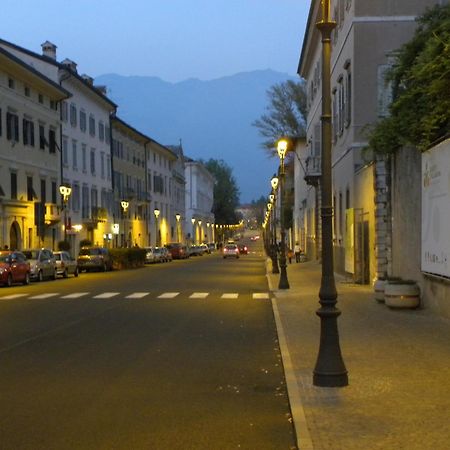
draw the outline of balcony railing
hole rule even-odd
[[[308,156],[305,161],[305,176],[304,178],[307,184],[317,186],[321,175],[321,156]]]

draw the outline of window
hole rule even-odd
[[[33,187],[33,179],[31,176],[27,176],[27,199],[28,201],[32,201],[37,197],[35,194]]]
[[[111,180],[111,160],[110,156],[107,156],[106,161],[106,165],[107,179],[110,180]]]
[[[90,155],[90,170],[92,175],[95,175],[96,172],[95,167],[95,149],[93,148],[91,148]]]
[[[45,134],[45,127],[43,124],[39,124],[39,147],[41,150],[45,150],[46,141]]]
[[[68,105],[66,101],[64,101],[62,102],[61,111],[61,116],[63,121],[66,122],[67,122],[68,118]]]
[[[9,77],[8,80],[8,87],[11,89],[15,89],[15,83],[14,79],[13,79]]]
[[[6,117],[7,133],[7,140],[18,141],[19,141],[19,121],[18,117],[15,113],[9,112],[8,112]]]
[[[56,133],[54,129],[50,128],[49,131],[49,153],[56,153]]]
[[[90,114],[89,121],[89,132],[91,136],[95,136],[95,118],[91,115]]]
[[[89,216],[89,189],[87,185],[83,185],[82,190],[82,217],[84,218],[88,218]]]
[[[107,126],[105,126],[105,142],[108,144],[110,144],[110,128]]]
[[[83,173],[86,173],[87,171],[87,151],[86,144],[82,144],[82,169]]]
[[[62,157],[63,165],[66,167],[68,167],[68,138],[65,136],[63,136],[62,141]]]
[[[11,199],[17,199],[17,173],[15,172],[11,172],[10,176],[11,192]]]
[[[105,128],[103,122],[100,121],[99,124],[99,137],[100,141],[104,141],[105,135]]]
[[[44,103],[44,99],[42,94],[38,94],[38,99],[39,103],[43,104]]]
[[[350,125],[351,121],[351,115],[352,103],[351,105],[352,99],[352,93],[351,84],[352,82],[351,73],[348,66],[347,70],[346,83],[346,96],[345,107],[346,105],[345,112],[345,126],[347,127]]]
[[[50,100],[50,108],[56,111],[57,111],[57,107],[58,103],[55,101],[54,100]]]
[[[338,105],[337,94],[337,90],[335,87],[332,92],[332,129],[333,141],[335,142],[337,141],[338,129],[338,116],[337,109]]]
[[[41,195],[41,201],[42,203],[46,203],[47,198],[46,193],[46,181],[45,179],[41,179],[40,181]]]
[[[30,97],[30,88],[27,86],[25,86],[24,89],[24,93],[26,97]]]
[[[77,125],[77,112],[76,105],[72,103],[70,106],[70,124],[74,127],[78,126]]]
[[[73,170],[77,171],[78,170],[77,151],[77,142],[76,140],[72,140],[72,166]]]
[[[29,145],[34,147],[34,123],[30,120],[26,118],[23,118],[23,125],[22,129],[23,135],[23,141],[24,145]]]
[[[86,114],[84,110],[81,110],[80,113],[80,130],[84,132],[86,131]]]
[[[101,178],[105,179],[105,169],[104,165],[105,161],[105,156],[104,152],[101,152],[100,155],[101,173]]]
[[[80,207],[80,187],[78,183],[74,183],[73,186],[73,191],[71,196],[72,204],[72,209],[75,211],[79,211]]]

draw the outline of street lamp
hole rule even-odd
[[[315,25],[321,33],[322,49],[322,113],[321,117],[322,129],[321,182],[321,193],[322,257],[322,269],[321,284],[319,294],[319,302],[321,306],[316,313],[321,321],[320,347],[313,375],[313,384],[322,387],[340,387],[348,385],[348,376],[341,353],[337,322],[337,318],[341,312],[336,308],[337,298],[337,292],[334,277],[332,231],[332,219],[333,215],[332,198],[331,145],[331,73],[330,69],[331,57],[331,35],[336,23],[330,19],[330,0],[321,0],[322,20]]]
[[[202,237],[203,235],[201,226],[202,224],[202,220],[198,220],[198,234],[199,238],[198,243],[201,244],[202,242]]]
[[[126,224],[127,226],[126,216],[129,205],[129,202],[125,200],[122,200],[121,202],[121,206],[123,211],[122,218],[123,216],[124,230],[124,240],[123,245],[124,243],[125,247],[128,247],[127,227]]]
[[[155,227],[156,237],[155,242],[157,247],[161,246],[160,245],[159,226],[158,219],[160,214],[160,210],[157,208],[154,209],[155,221]]]
[[[59,187],[59,191],[63,198],[64,221],[64,240],[66,243],[67,239],[67,205],[72,189],[70,186],[66,185],[62,185]]]
[[[272,216],[272,237],[271,250],[270,254],[272,261],[272,274],[276,274],[280,273],[278,265],[277,245],[276,240],[276,210],[275,207]],[[279,180],[275,173],[271,180],[271,184],[274,194],[274,203],[275,205],[276,198],[275,194],[278,186]]]
[[[286,239],[284,213],[285,200],[284,197],[285,171],[284,161],[288,148],[289,143],[287,139],[283,138],[277,142],[277,150],[280,161],[280,175],[279,179],[280,191],[280,219],[281,237],[280,270],[280,276],[278,288],[281,289],[288,289],[290,288],[287,276],[286,265]]]
[[[195,244],[196,242],[196,236],[195,223],[196,219],[193,217],[191,218],[192,226],[192,238],[193,242],[191,243]]]
[[[175,215],[177,223],[177,241],[180,242],[181,242],[181,238],[180,221],[181,215],[178,213],[175,214]]]

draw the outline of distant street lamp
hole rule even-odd
[[[71,194],[72,189],[70,186],[66,185],[61,185],[59,188],[60,194],[62,195],[63,199],[64,220],[64,240],[66,243],[67,239],[67,206],[69,198]]]
[[[321,285],[319,293],[319,302],[321,306],[316,313],[320,317],[321,325],[320,346],[313,377],[313,385],[323,387],[340,387],[348,385],[348,374],[341,353],[337,322],[337,318],[341,312],[336,308],[337,298],[337,292],[334,277],[333,258],[332,225],[333,208],[332,207],[331,132],[331,35],[336,23],[330,19],[330,0],[322,0],[321,4],[322,12],[322,20],[315,24],[321,33],[322,49],[322,110],[321,119],[322,125],[321,186],[321,200],[322,252],[322,270]]]
[[[181,242],[181,236],[180,223],[181,215],[178,213],[175,214],[175,215],[177,223],[177,241],[180,242]]]
[[[271,213],[272,219],[272,237],[271,250],[270,254],[272,261],[272,274],[276,274],[280,273],[278,265],[278,255],[276,237],[276,209],[275,207],[272,215]],[[271,184],[274,194],[274,206],[276,201],[276,191],[278,186],[279,180],[275,173],[271,180]]]
[[[155,221],[155,228],[156,236],[155,243],[158,248],[161,244],[160,241],[159,224],[159,220],[160,210],[157,208],[154,209]]]
[[[285,199],[284,198],[285,170],[284,161],[288,148],[289,143],[288,140],[283,138],[278,141],[277,146],[277,150],[280,161],[280,217],[281,239],[280,268],[280,276],[278,288],[281,289],[288,289],[290,288],[287,276],[286,263],[286,238],[284,214]]]
[[[123,212],[122,217],[123,215],[124,231],[124,240],[123,245],[124,243],[125,247],[128,247],[127,227],[127,216],[126,218],[128,208],[129,206],[129,202],[125,200],[123,200],[121,201],[121,205]]]

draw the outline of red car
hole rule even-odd
[[[26,285],[30,283],[30,265],[23,253],[16,251],[0,251],[0,283],[9,287],[14,283],[20,282]]]
[[[242,254],[248,254],[248,247],[246,245],[242,245],[242,244],[238,246],[239,250],[239,253]]]

